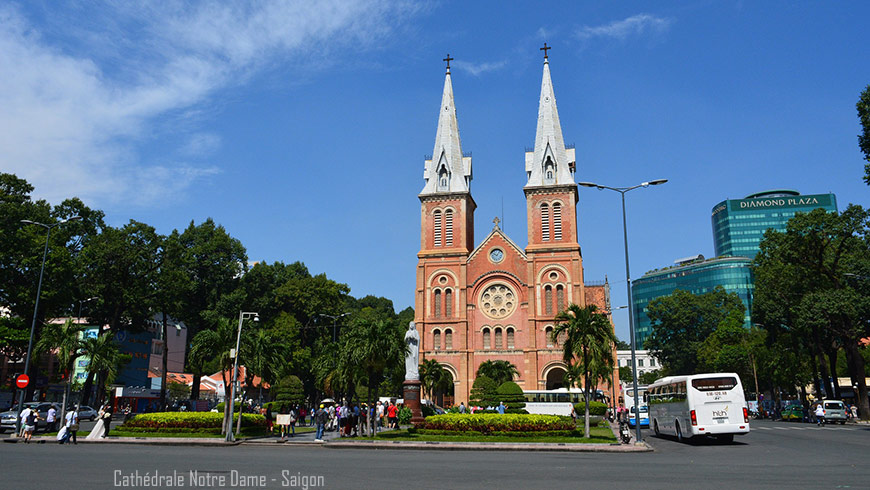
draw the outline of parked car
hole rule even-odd
[[[88,420],[93,421],[98,417],[98,412],[93,408],[89,406],[80,406],[79,411],[79,420],[83,420],[87,419]]]
[[[644,405],[640,405],[640,426],[649,428],[649,411],[648,406]],[[628,422],[631,427],[635,427],[636,421],[636,408],[632,406],[632,410],[629,414],[629,418]]]
[[[790,421],[794,420],[801,421],[804,419],[804,411],[802,406],[798,405],[791,405],[786,407],[782,410],[781,415],[782,420],[786,421]]]
[[[826,423],[833,423],[838,422],[843,426],[846,422],[847,418],[846,413],[846,406],[841,400],[823,400],[819,402],[823,404],[825,415],[825,419]],[[818,404],[813,404],[813,411]]]
[[[47,431],[48,425],[45,419],[49,408],[54,404],[57,410],[58,404],[34,402],[26,402],[23,407],[27,408],[36,409],[41,419],[37,420],[36,431]],[[16,428],[16,419],[18,415],[17,406],[6,412],[0,413],[0,434],[7,431],[14,432]]]

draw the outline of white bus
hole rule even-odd
[[[673,376],[660,379],[646,388],[649,400],[650,422],[655,434],[674,434],[680,442],[696,436],[711,435],[724,442],[733,441],[734,434],[746,434],[750,431],[748,413],[742,385],[739,376],[735,373],[712,373],[692,375]]]

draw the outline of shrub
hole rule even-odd
[[[434,408],[427,404],[425,404],[421,406],[421,412],[423,417],[427,417],[432,415],[436,415]],[[457,412],[458,414],[458,410],[457,408]]]
[[[410,423],[410,421],[413,415],[411,409],[403,405],[399,409],[397,415],[398,420],[399,424],[406,424]]]
[[[589,403],[590,415],[605,416],[608,408],[606,404],[602,402],[590,401]],[[584,416],[585,412],[585,402],[581,402],[574,405],[574,409],[578,417]]]
[[[574,429],[574,421],[569,417],[552,415],[506,414],[446,414],[427,417],[423,429],[432,430],[460,432],[472,431],[484,434],[490,434],[496,432],[524,432],[569,431]]]
[[[299,404],[303,403],[305,399],[304,388],[302,381],[296,376],[291,375],[284,378],[275,385],[272,389],[272,393],[276,401],[284,401]]]
[[[223,413],[225,409],[225,404],[224,402],[219,402],[215,407],[215,411],[216,409],[219,413]],[[242,404],[240,403],[235,403],[234,406],[234,412],[239,412],[241,408]]]
[[[525,406],[525,397],[522,388],[516,383],[512,381],[508,381],[503,383],[498,387],[497,392],[499,400],[507,406],[511,413],[521,413],[519,412],[513,412],[513,410],[522,410]]]
[[[495,382],[491,379],[485,376],[480,376],[474,381],[470,395],[470,403],[477,406],[486,407],[498,405],[498,388]]]
[[[271,407],[272,414],[289,413],[291,409],[295,409],[298,404],[294,402],[286,401],[275,401],[263,404],[264,409],[270,407]]]
[[[139,428],[157,430],[169,428],[174,429],[221,429],[224,414],[211,412],[156,412],[136,415],[120,427],[127,428]],[[265,426],[265,418],[258,414],[242,414],[242,426]],[[237,420],[237,414],[233,420]]]

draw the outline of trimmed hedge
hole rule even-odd
[[[602,402],[590,401],[589,404],[590,415],[605,416],[608,408],[606,404]],[[585,414],[585,402],[581,402],[574,405],[574,410],[578,417],[583,417]]]
[[[584,437],[584,431],[572,430],[537,431],[533,432],[507,431],[497,431],[486,433],[475,431],[456,431],[417,429],[415,433],[421,435],[469,436],[500,436],[521,438],[536,437]]]
[[[174,429],[220,429],[223,422],[223,414],[211,412],[157,412],[157,413],[138,414],[121,426],[125,430],[129,428],[138,428],[156,430],[169,428]],[[257,426],[265,426],[265,417],[258,414],[242,414],[242,427]],[[237,414],[232,419],[237,420]]]
[[[525,396],[521,387],[516,383],[512,381],[506,381],[499,386],[497,390],[499,400],[504,403],[509,411],[508,413],[528,413],[523,410],[525,406]]]
[[[526,432],[569,431],[575,428],[574,421],[569,417],[552,415],[494,414],[479,414],[446,414],[427,417],[422,428],[428,430],[450,431],[457,432],[471,431],[489,434],[496,432]]]
[[[220,402],[213,408],[218,411],[216,412],[223,413],[225,409],[225,404],[224,402]],[[242,404],[240,403],[235,403],[234,406],[234,412],[238,412],[241,410]]]

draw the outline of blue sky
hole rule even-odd
[[[143,2],[0,2],[0,170],[18,174],[36,186],[35,195],[55,203],[72,195],[105,212],[112,226],[136,218],[166,233],[212,216],[245,244],[251,260],[305,262],[310,270],[349,284],[355,297],[371,294],[392,298],[398,310],[413,304],[423,160],[433,147],[447,52],[454,58],[453,81],[463,150],[473,152],[477,239],[483,239],[496,215],[504,216],[504,230],[521,246],[525,246],[524,147],[533,146],[544,40],[550,45],[551,69],[565,141],[577,145],[578,180],[622,187],[657,178],[669,178],[667,185],[633,191],[627,195],[632,276],[696,253],[713,255],[710,209],[720,201],[775,187],[810,193],[835,192],[841,209],[851,202],[867,206],[855,103],[870,79],[866,22],[870,8],[865,2],[838,3],[829,9],[816,2],[421,2],[348,0],[308,2]],[[579,230],[587,281],[610,277],[614,306],[626,304],[619,195],[584,188],[580,191]],[[617,335],[627,339],[627,312],[616,311]]]

